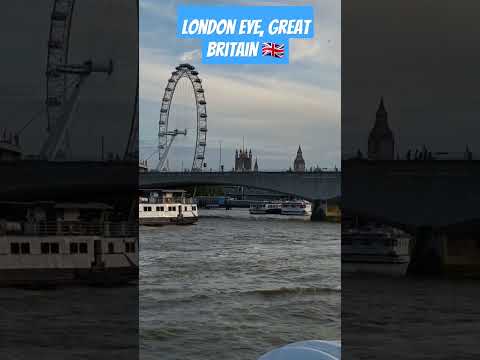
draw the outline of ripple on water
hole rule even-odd
[[[250,216],[246,210],[215,210],[202,212],[203,216],[195,226],[182,227],[141,228],[140,335],[142,358],[149,359],[161,353],[163,359],[195,358],[200,360],[216,358],[241,359],[254,359],[271,348],[290,342],[311,338],[340,339],[340,224],[316,223],[294,218]]]

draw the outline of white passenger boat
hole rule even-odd
[[[250,206],[249,210],[250,214],[281,214],[281,212],[282,204],[278,202],[269,202],[263,201],[265,202],[255,202],[250,204]]]
[[[312,213],[312,207],[310,202],[303,200],[297,200],[293,201],[286,201],[282,203],[281,208],[281,214],[284,215],[289,215],[310,216]]]
[[[138,233],[136,221],[132,223],[114,218],[115,209],[104,203],[61,203],[42,201],[44,202],[0,202],[0,286],[46,286],[68,284],[116,284],[138,280]]]
[[[368,227],[359,229],[347,229],[342,231],[342,271],[348,272],[358,272],[373,273],[383,275],[403,276],[406,274],[410,260],[409,249],[411,236],[401,230],[389,227]]]
[[[155,191],[149,192],[148,197],[140,197],[139,206],[139,221],[140,225],[150,225],[155,226],[172,224],[181,225],[185,225],[192,224],[198,221],[198,209],[197,205],[193,203],[191,199],[186,198],[186,192],[183,190],[159,190]]]

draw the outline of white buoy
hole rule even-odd
[[[257,359],[259,360],[337,360],[341,359],[341,345],[339,341],[329,341],[312,340],[308,341],[305,341],[293,343],[277,349],[273,350]]]

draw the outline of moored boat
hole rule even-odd
[[[281,208],[281,214],[284,215],[289,215],[310,216],[312,213],[312,208],[311,203],[305,200],[296,200],[292,201],[286,201],[282,203]]]
[[[0,216],[0,286],[16,286],[37,287],[82,284],[98,284],[109,285],[125,283],[138,280],[138,234],[136,222],[114,220],[115,209],[107,204],[97,203],[58,203],[51,200],[41,202],[5,202],[1,204],[3,216]]]
[[[281,203],[277,202],[269,202],[263,201],[265,202],[254,202],[250,204],[249,213],[252,214],[281,214]]]
[[[401,230],[389,227],[369,227],[365,228],[346,229],[342,231],[342,271],[348,272],[357,272],[372,273],[381,275],[398,276],[403,276],[406,274],[410,260],[409,249],[411,236]]]
[[[149,192],[148,197],[140,197],[139,206],[139,221],[140,225],[150,225],[154,226],[167,225],[187,225],[196,223],[198,220],[198,207],[192,200],[187,198],[185,190],[160,190]]]

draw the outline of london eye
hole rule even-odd
[[[96,73],[111,75],[114,70],[114,63],[112,59],[100,62],[87,58],[80,62],[71,62],[71,32],[76,0],[54,0],[50,20],[49,38],[47,45],[46,84],[46,98],[47,138],[40,151],[40,157],[45,159],[52,160],[71,157],[69,127],[70,129],[77,109],[81,90],[86,80],[91,74]],[[133,109],[130,128],[124,158],[133,158],[138,151],[136,147],[136,134],[138,127],[137,103],[138,99],[138,76],[137,79],[137,91]]]
[[[165,169],[165,165],[175,139],[181,135],[185,137],[191,130],[193,133],[193,150],[187,150],[190,152],[189,156],[193,156],[191,170],[194,171],[201,171],[205,163],[206,136],[207,134],[207,116],[205,94],[199,74],[195,67],[189,64],[181,64],[175,68],[167,82],[161,104],[158,137],[158,145],[159,161],[157,166],[157,170],[161,170]],[[174,115],[175,107],[172,103],[176,94],[181,97],[180,83],[183,78],[190,84],[188,90],[191,94],[193,89],[193,103],[195,109],[194,122],[189,119],[190,116],[183,114],[183,118],[187,117],[185,128],[179,128]],[[186,91],[184,86],[182,92]]]

